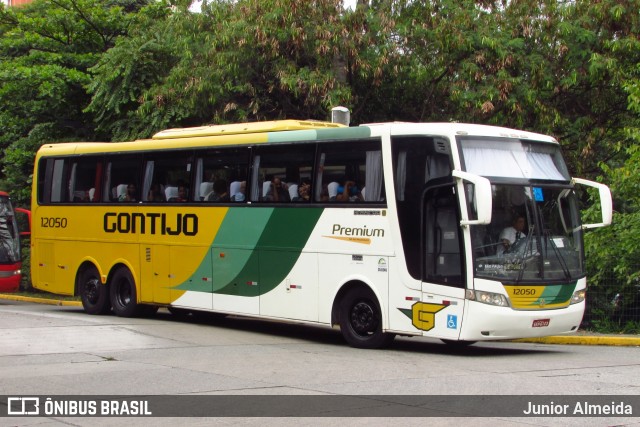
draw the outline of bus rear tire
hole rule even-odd
[[[119,267],[113,275],[110,281],[110,295],[114,313],[119,316],[124,317],[134,317],[140,315],[143,310],[143,306],[137,303],[137,294],[134,280],[128,268],[124,267]]]
[[[100,315],[110,313],[111,307],[108,286],[101,283],[99,273],[95,267],[92,265],[83,269],[78,276],[78,292],[81,298],[82,304],[85,312],[94,315]]]
[[[345,294],[340,303],[340,329],[344,338],[351,347],[370,349],[387,347],[393,340],[396,334],[386,333],[382,333],[382,316],[379,304],[374,294],[369,290],[361,287],[357,287],[350,290]]]

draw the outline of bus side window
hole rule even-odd
[[[84,203],[93,202],[99,199],[99,194],[96,194],[96,188],[100,189],[102,177],[102,159],[99,157],[83,157],[72,160],[69,176],[69,189],[70,201],[77,203]]]
[[[67,159],[47,158],[41,160],[39,165],[38,188],[38,202],[43,204],[54,203],[61,203],[67,201],[68,183],[67,178],[70,161]]]
[[[212,148],[196,152],[195,171],[195,180],[194,187],[196,191],[195,201],[208,203],[212,202],[221,203],[245,202],[245,187],[240,183],[246,183],[248,174],[249,152],[248,148],[222,147],[220,148]]]
[[[142,202],[156,203],[177,201],[186,202],[195,200],[193,195],[198,193],[198,191],[193,191],[190,185],[192,181],[193,163],[193,153],[190,149],[186,151],[168,152],[153,152],[145,155],[141,190],[139,195]]]
[[[131,186],[135,188],[135,200],[129,201],[138,201],[140,196],[138,190],[140,187],[141,155],[132,154],[117,154],[119,155],[110,156],[104,167],[104,177],[102,187],[102,201],[109,202],[119,202],[119,198],[127,195],[127,187]]]
[[[302,181],[311,182],[315,151],[315,144],[309,144],[287,145],[283,144],[271,146],[260,146],[255,149],[256,153],[253,160],[253,173],[251,179],[251,201],[267,203],[298,203],[298,198],[292,195],[292,190],[298,187]]]
[[[316,177],[317,186],[313,193],[316,202],[384,202],[385,196],[382,162],[382,154],[379,141],[367,140],[363,141],[355,141],[321,144]],[[366,188],[365,196],[362,190]]]

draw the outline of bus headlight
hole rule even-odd
[[[574,292],[571,299],[570,304],[576,304],[585,301],[586,291],[587,290],[583,289]]]
[[[504,307],[508,307],[509,305],[508,299],[504,295],[496,293],[482,291],[466,290],[467,299],[477,301],[486,304]]]

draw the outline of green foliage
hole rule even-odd
[[[266,1],[246,0],[237,2],[218,1],[205,4],[200,15],[178,10],[162,15],[157,12],[162,3],[143,10],[137,20],[139,25],[128,40],[124,40],[106,53],[94,69],[94,81],[90,87],[94,97],[88,110],[96,114],[100,126],[111,131],[116,137],[131,138],[146,136],[165,127],[195,125],[210,122],[258,120],[288,117],[309,118],[325,118],[329,107],[348,99],[349,91],[339,77],[340,47],[345,30],[344,23],[339,19],[340,1],[328,0],[315,2],[270,0]]]
[[[624,301],[633,301],[638,291],[637,286],[640,280],[640,126],[638,119],[640,115],[640,62],[626,69],[622,86],[628,95],[627,100],[628,110],[632,117],[623,129],[625,138],[608,149],[612,151],[619,152],[623,161],[600,162],[603,175],[600,179],[610,186],[614,199],[614,213],[612,226],[587,235],[585,241],[585,245],[590,277],[590,286],[600,293],[607,285],[615,287],[615,293],[622,295]],[[623,37],[612,44],[614,50],[625,51],[631,46],[639,47],[637,40],[630,42]],[[638,333],[638,321],[618,324],[618,328],[628,333],[634,330]],[[594,216],[593,209],[587,214]]]
[[[125,34],[132,14],[146,2],[139,0],[100,1],[96,0],[38,0],[24,7],[0,9],[0,130],[0,147],[4,153],[1,163],[7,189],[20,205],[29,205],[29,191],[34,154],[39,146],[47,142],[55,142],[62,139],[85,140],[99,137],[94,130],[93,117],[82,111],[91,101],[85,87],[92,81],[87,69],[94,65],[102,53],[113,46],[117,38]]]

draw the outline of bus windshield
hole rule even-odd
[[[476,277],[512,282],[559,281],[577,280],[585,275],[582,246],[582,231],[580,226],[576,198],[572,189],[560,186],[526,185],[492,185],[493,193],[493,211],[491,225],[472,225],[472,237],[474,264]]]
[[[504,179],[511,181],[537,179],[541,180],[568,181],[570,177],[560,152],[560,148],[558,144],[508,138],[496,138],[467,136],[458,138],[461,145],[466,171],[489,178]]]

